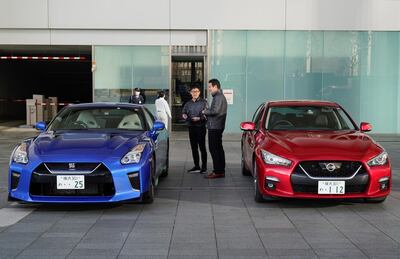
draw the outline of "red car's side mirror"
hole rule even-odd
[[[255,130],[255,123],[251,122],[242,122],[240,125],[241,130],[246,131],[251,131]]]
[[[366,122],[361,122],[360,126],[360,130],[363,132],[368,132],[372,130],[372,125],[370,123]]]

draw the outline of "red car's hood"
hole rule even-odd
[[[263,146],[266,150],[288,158],[294,160],[356,160],[358,161],[368,159],[382,152],[382,148],[367,135],[356,131],[271,131],[267,133],[266,141]]]

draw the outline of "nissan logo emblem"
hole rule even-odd
[[[326,168],[329,172],[333,172],[336,168],[335,164],[331,163],[327,163],[329,164],[326,164]]]
[[[69,166],[69,170],[75,170],[75,163],[69,163],[68,166]]]

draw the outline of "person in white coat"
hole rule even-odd
[[[155,102],[156,109],[158,120],[159,120],[165,124],[165,128],[168,129],[168,122],[171,117],[171,113],[170,108],[166,100],[165,99],[165,95],[164,91],[160,91],[158,94],[158,97]]]

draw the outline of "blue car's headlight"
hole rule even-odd
[[[384,165],[386,164],[388,159],[388,155],[385,151],[383,152],[377,156],[368,161],[367,163],[370,167],[373,166]]]
[[[27,147],[27,143],[23,142],[25,143],[21,143],[18,147],[17,146],[13,153],[12,160],[13,161],[17,163],[26,164],[28,163],[29,159],[28,160]]]
[[[124,156],[121,160],[121,164],[126,164],[139,163],[140,159],[141,159],[141,155],[144,150],[145,146],[145,144],[139,144],[136,146]]]

